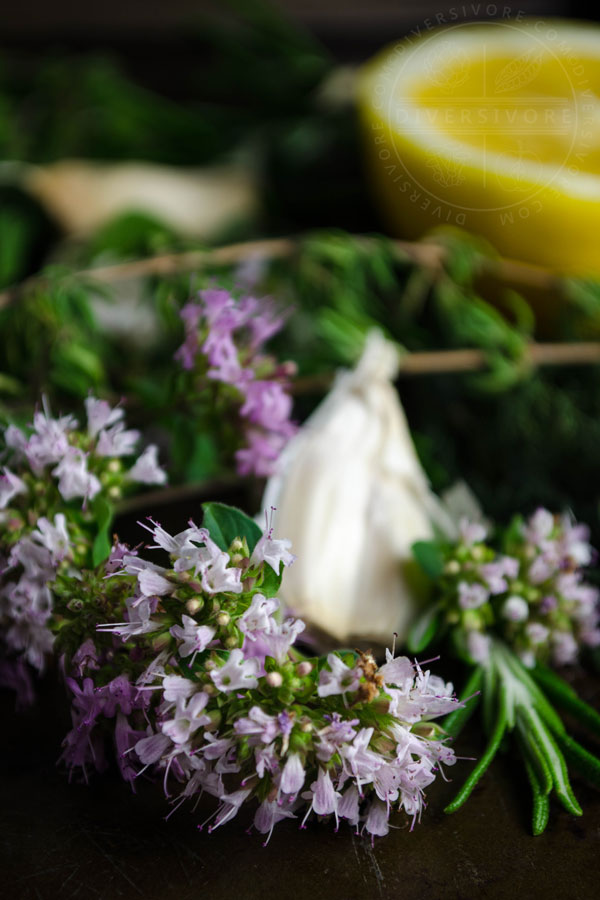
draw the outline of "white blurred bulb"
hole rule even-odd
[[[262,506],[275,507],[274,522],[277,533],[291,539],[297,561],[286,571],[279,596],[294,611],[341,641],[354,637],[389,643],[395,631],[402,640],[419,604],[406,578],[406,565],[411,559],[411,547],[414,541],[431,538],[433,518],[452,530],[452,526],[428,485],[416,455],[405,417],[393,384],[400,362],[398,348],[377,332],[371,333],[356,369],[339,375],[331,391],[287,447],[279,462],[277,473],[268,481]]]
[[[144,162],[101,163],[75,159],[64,160],[41,167],[29,167],[22,178],[26,188],[58,222],[67,234],[80,237],[88,235],[120,215],[129,212],[143,212],[172,227],[182,234],[197,238],[208,238],[235,221],[254,215],[258,205],[256,183],[250,172],[240,167],[228,166],[186,169]]]

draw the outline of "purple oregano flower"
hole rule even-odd
[[[0,679],[15,688],[22,703],[30,702],[32,690],[25,663],[41,672],[55,640],[49,626],[53,608],[53,584],[60,570],[70,566],[76,569],[87,564],[96,526],[89,513],[82,525],[82,510],[87,511],[101,496],[106,501],[116,501],[134,484],[165,484],[167,474],[159,467],[156,447],[150,444],[138,457],[136,449],[141,433],[126,428],[121,406],[113,408],[105,401],[89,396],[85,401],[87,428],[81,430],[74,416],[53,417],[45,400],[28,427],[22,429],[12,425],[0,431],[0,456],[4,464],[0,472],[0,641],[4,654]]]
[[[154,545],[169,554],[162,567],[116,544],[99,589],[97,580],[73,580],[73,596],[83,598],[89,621],[96,618],[96,628],[65,662],[73,704],[73,727],[65,739],[63,760],[85,774],[92,763],[104,767],[106,743],[101,736],[112,737],[123,777],[134,785],[136,775],[159,776],[175,807],[204,793],[217,799],[208,831],[233,819],[242,807],[254,803],[254,828],[268,840],[277,822],[295,818],[302,829],[310,816],[331,817],[373,837],[387,834],[392,810],[402,810],[415,824],[424,806],[424,792],[442,768],[457,761],[443,731],[431,721],[458,708],[452,686],[409,660],[389,654],[379,669],[370,653],[330,653],[324,660],[306,659],[294,644],[305,627],[302,621],[286,615],[272,592],[294,558],[287,541],[274,538],[270,524],[252,549],[245,538],[236,537],[227,550],[219,548],[206,529],[189,522],[187,530],[172,536],[153,520],[148,522]],[[78,641],[82,632],[66,591],[61,610],[73,620]]]
[[[229,400],[237,408],[243,439],[235,454],[237,469],[240,475],[253,474],[263,478],[272,474],[276,460],[289,439],[297,430],[291,419],[292,401],[289,391],[289,377],[295,373],[294,365],[290,362],[279,364],[263,352],[264,344],[283,327],[285,317],[270,299],[245,296],[236,299],[226,289],[212,288],[200,292],[180,311],[185,328],[185,339],[175,356],[185,370],[195,373],[198,379],[195,383],[196,389],[204,387],[211,381],[227,387]]]

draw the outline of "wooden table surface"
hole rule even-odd
[[[297,900],[349,900],[465,898],[584,900],[600,895],[600,793],[574,778],[575,791],[585,811],[582,819],[574,819],[553,803],[549,829],[538,839],[529,835],[529,792],[517,760],[507,756],[497,760],[464,809],[450,818],[441,811],[473,763],[465,761],[454,767],[454,785],[438,780],[428,791],[429,806],[412,834],[400,815],[391,834],[373,844],[344,825],[336,835],[331,824],[313,823],[303,832],[294,820],[278,824],[267,847],[259,835],[245,833],[252,816],[242,816],[210,835],[196,828],[212,807],[182,809],[165,822],[166,805],[159,787],[141,783],[136,796],[113,774],[95,777],[90,785],[68,784],[66,774],[55,766],[67,717],[60,693],[50,683],[45,686],[39,707],[17,717],[11,711],[12,695],[0,696],[4,735],[0,772],[0,897],[10,900],[97,900],[135,899],[170,900],[282,898]],[[457,753],[475,756],[481,752],[480,737],[473,728],[458,742]]]

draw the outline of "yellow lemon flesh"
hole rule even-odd
[[[451,223],[488,238],[503,255],[536,263],[560,272],[600,275],[600,30],[591,25],[554,22],[498,23],[462,23],[406,39],[389,48],[364,67],[359,82],[359,104],[370,171],[376,195],[393,232],[400,237],[416,239],[435,226]]]

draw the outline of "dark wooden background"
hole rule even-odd
[[[18,50],[33,63],[38,55],[48,49],[81,50],[108,50],[119,59],[125,70],[148,85],[171,95],[186,97],[187,73],[202,66],[194,37],[201,34],[205,20],[235,21],[229,5],[221,0],[104,0],[98,3],[87,0],[0,0],[0,49]],[[582,0],[525,0],[519,3],[503,2],[492,4],[476,0],[449,2],[386,0],[276,0],[272,5],[279,7],[286,15],[309,30],[342,61],[362,61],[386,42],[402,36],[415,27],[451,9],[460,10],[460,17],[469,19],[490,18],[490,9],[521,11],[526,15],[543,17],[558,16],[597,19],[600,11]]]
[[[90,785],[68,784],[65,772],[55,766],[68,721],[62,695],[49,679],[39,707],[16,720],[11,714],[8,695],[0,696],[3,734],[0,751],[0,897],[4,900],[212,900],[477,900],[590,900],[597,896],[600,873],[600,793],[574,777],[573,785],[585,815],[574,819],[553,802],[549,827],[543,835],[534,839],[529,832],[530,792],[518,760],[509,755],[499,757],[463,809],[449,818],[442,811],[473,764],[465,759],[448,772],[453,782],[438,781],[428,790],[429,805],[412,833],[402,815],[392,820],[396,828],[385,838],[372,841],[356,835],[344,822],[336,835],[333,823],[311,822],[307,829],[299,832],[297,821],[288,820],[277,826],[266,848],[261,835],[246,833],[252,819],[248,811],[212,834],[196,829],[215,807],[209,802],[182,808],[165,823],[168,808],[160,786],[141,783],[135,796],[114,772],[92,779]],[[467,757],[480,757],[484,745],[473,726],[460,740],[458,752]],[[598,704],[600,688],[582,678],[579,685],[588,701]]]

